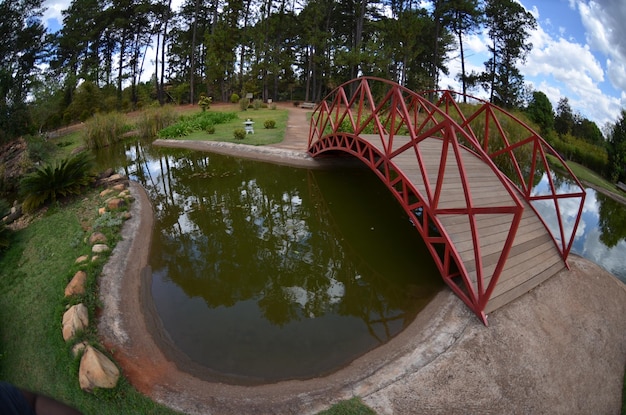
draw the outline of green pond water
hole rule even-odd
[[[97,155],[100,167],[112,167],[143,184],[152,200],[156,221],[151,249],[152,299],[166,337],[178,351],[214,374],[216,379],[234,383],[257,383],[320,376],[341,368],[359,356],[389,340],[405,328],[444,285],[435,265],[420,236],[394,198],[372,172],[355,162],[324,170],[300,169],[206,153],[157,148],[136,141],[99,151]]]

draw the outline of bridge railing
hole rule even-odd
[[[582,185],[562,158],[544,139],[525,123],[518,118],[489,102],[469,96],[471,104],[462,104],[457,101],[464,95],[448,91],[432,91],[425,94],[438,96],[437,106],[443,110],[459,124],[475,142],[479,146],[485,151],[498,167],[516,186],[525,199],[535,209],[545,226],[550,232],[565,262],[575,239],[575,235],[582,213],[586,194]],[[546,213],[536,209],[537,203],[543,203],[555,218],[544,218]],[[543,180],[547,181],[547,186],[537,186]],[[549,225],[555,219],[557,223],[556,227]],[[565,182],[569,186],[561,186]]]
[[[314,155],[333,150],[345,151],[359,157],[371,167],[387,185],[403,206],[420,232],[435,259],[444,279],[457,295],[485,321],[484,309],[503,269],[514,240],[523,210],[519,196],[511,182],[501,175],[492,158],[487,156],[475,136],[469,133],[439,106],[412,91],[392,82],[375,78],[360,78],[338,87],[318,104],[310,122],[309,151]],[[491,169],[509,196],[502,199],[498,206],[481,206],[476,204],[472,197],[466,165],[466,154],[461,150],[461,146],[471,150]],[[494,214],[510,214],[510,228],[493,274],[486,275],[482,265],[481,244],[476,217]],[[474,277],[468,272],[463,261],[439,220],[444,215],[463,216],[470,228],[475,266]],[[443,147],[436,174],[427,171],[420,144],[423,140],[440,138]],[[419,190],[394,163],[397,156],[412,153],[421,177]],[[462,189],[444,187],[444,178],[449,168],[457,171]],[[440,201],[451,195],[457,202],[452,206],[441,207]],[[449,158],[455,159],[454,168],[446,162]],[[463,280],[462,286],[454,281],[459,275]],[[462,201],[456,197],[460,190],[463,195]],[[361,137],[370,136],[366,142]]]

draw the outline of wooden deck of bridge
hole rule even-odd
[[[524,202],[524,212],[510,252],[498,282],[485,309],[489,313],[521,296],[564,268],[565,264],[549,233],[528,203]],[[467,150],[463,149],[463,158],[474,207],[503,206],[507,200],[513,205],[510,195],[487,164]],[[512,214],[476,214],[485,288],[490,281],[506,240],[512,218]],[[476,271],[474,253],[469,221],[466,215],[439,215],[438,218],[460,255],[474,285],[476,288]],[[439,208],[465,207],[465,203],[459,171],[452,153],[448,153],[442,196],[439,202]],[[436,183],[443,145],[440,139],[433,138],[425,140],[418,145],[431,183]],[[393,159],[394,163],[422,194],[426,195],[425,188],[414,151],[406,151]],[[380,136],[369,135],[360,136],[382,151]],[[394,137],[394,148],[398,148],[408,141],[406,137]]]

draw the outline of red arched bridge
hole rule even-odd
[[[463,96],[449,91],[438,91],[419,94],[387,80],[366,77],[353,80],[338,87],[317,105],[311,120],[308,148],[313,158],[329,152],[346,152],[360,159],[374,171],[400,203],[422,236],[445,282],[486,325],[486,314],[516,299],[565,267],[582,212],[585,196],[583,187],[562,159],[538,134],[517,118],[490,103],[470,97],[470,104],[461,104],[455,100]],[[576,192],[563,193],[559,190],[563,175],[574,185]],[[544,213],[544,218],[535,209],[534,204],[544,204]]]

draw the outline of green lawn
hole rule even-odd
[[[284,138],[288,116],[288,111],[284,109],[273,109],[263,108],[256,110],[251,108],[245,111],[241,111],[237,105],[231,106],[220,106],[216,108],[211,108],[210,111],[231,111],[236,113],[238,118],[228,123],[215,125],[215,134],[209,134],[203,131],[196,131],[180,139],[191,140],[205,140],[247,144],[252,145],[266,145],[281,142]],[[234,137],[234,130],[240,128],[244,128],[244,123],[248,118],[254,122],[254,134],[247,134],[243,140],[238,139]],[[268,129],[264,127],[265,120],[274,120],[276,125],[274,129]]]

